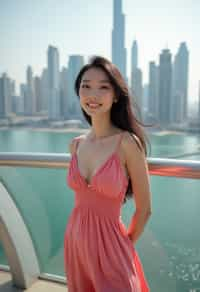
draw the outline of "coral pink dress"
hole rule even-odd
[[[116,149],[98,169],[92,177],[89,184],[80,172],[78,165],[77,152],[77,147],[80,137],[76,137],[76,149],[72,156],[67,176],[67,183],[75,192],[75,206],[69,218],[65,232],[64,243],[64,263],[67,282],[69,292],[146,292],[150,291],[144,274],[142,265],[133,244],[127,235],[127,231],[121,220],[120,211],[128,184],[128,180],[121,165],[121,162],[117,151],[124,132],[124,130],[119,136]]]

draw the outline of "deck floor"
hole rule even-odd
[[[0,271],[0,292],[20,292],[24,291],[31,292],[49,292],[53,291],[60,292],[66,292],[68,291],[66,286],[63,284],[53,283],[55,282],[44,280],[40,280],[40,279],[33,284],[29,289],[23,289],[15,288],[12,283],[12,281],[11,274],[8,272]]]

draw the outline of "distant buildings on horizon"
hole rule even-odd
[[[144,122],[158,124],[161,128],[178,127],[180,126],[185,127],[188,122],[188,84],[189,52],[186,42],[181,43],[173,61],[171,51],[167,48],[162,50],[159,57],[159,64],[156,64],[153,60],[149,62],[149,77],[148,84],[143,84],[143,74],[138,61],[139,50],[137,40],[133,40],[131,51],[131,72],[127,75],[127,50],[125,47],[125,16],[122,12],[122,0],[114,0],[112,39],[112,62],[117,65],[130,88],[133,98],[133,103],[139,106],[138,118]],[[26,83],[20,85],[20,93],[18,97],[15,92],[15,81],[8,77],[4,72],[0,78],[0,119],[4,119],[13,113],[29,116],[34,116],[38,114],[46,114],[50,121],[55,121],[71,119],[76,119],[85,120],[81,110],[78,98],[75,93],[74,88],[74,81],[79,71],[84,64],[84,57],[80,55],[73,55],[69,56],[67,67],[60,68],[58,48],[49,45],[47,52],[47,68],[43,69],[41,76],[34,76],[31,66],[27,66],[26,77]],[[200,125],[200,89],[196,122]]]

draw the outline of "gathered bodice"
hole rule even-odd
[[[123,131],[120,135],[116,148],[107,158],[100,166],[92,176],[89,183],[87,181],[85,177],[81,173],[78,164],[77,149],[77,145],[75,151],[72,155],[68,171],[67,178],[67,182],[70,188],[74,189],[77,192],[89,191],[96,192],[110,198],[116,199],[117,198],[123,199],[127,188],[128,183],[128,179],[122,166],[122,163],[119,156],[118,149],[120,143],[124,132]],[[77,138],[78,140],[81,138]]]

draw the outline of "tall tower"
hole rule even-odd
[[[60,99],[59,80],[59,75],[60,77],[59,68],[59,54],[58,49],[52,46],[49,46],[48,49],[48,82],[49,96],[48,109],[48,113],[49,119],[54,120],[60,119]]]
[[[157,119],[158,117],[158,96],[159,74],[158,76],[159,71],[158,67],[153,60],[149,64],[149,82],[148,101],[148,112],[150,116],[154,119]]]
[[[132,70],[131,74],[137,67],[138,69],[138,45],[136,40],[134,40],[132,45],[131,56],[131,72]]]
[[[67,97],[68,89],[68,74],[67,69],[66,67],[62,67],[62,69],[60,73],[60,87],[61,93],[60,91],[61,97],[61,114],[63,118],[68,118],[68,101]]]
[[[158,117],[160,125],[165,128],[170,125],[171,121],[171,105],[172,77],[172,73],[171,54],[169,50],[170,49],[164,49],[160,55],[159,62],[159,108]]]
[[[68,108],[65,110],[64,115],[66,117],[68,113],[74,118],[80,118],[80,117],[82,114],[79,102],[79,100],[74,90],[74,86],[75,80],[81,68],[84,64],[84,60],[83,56],[79,55],[70,55],[69,58],[67,72],[67,81],[68,79],[67,86],[67,100]],[[68,111],[68,112],[66,111],[67,109]]]
[[[31,115],[35,113],[36,111],[36,105],[35,94],[34,83],[33,74],[31,66],[28,66],[26,72],[26,88],[24,104],[25,108],[25,113],[29,115]]]
[[[35,94],[36,108],[36,112],[41,112],[42,110],[42,89],[41,78],[39,76],[35,76],[34,81]]]
[[[176,122],[182,122],[186,121],[187,117],[188,105],[188,72],[189,54],[186,43],[182,42],[176,55],[175,56],[174,64],[173,69],[173,100],[176,100],[176,106],[174,107],[174,111],[173,120]]]
[[[48,72],[47,68],[44,68],[42,72],[41,81],[41,87],[42,103],[42,110],[46,112],[48,109],[48,92],[49,94],[48,85]]]
[[[140,68],[138,66],[138,45],[136,40],[134,40],[133,43],[131,53],[131,89],[134,99],[139,107],[140,110],[143,115],[142,111],[144,106],[143,103],[143,81],[142,72]],[[139,119],[139,116],[138,117]]]
[[[199,80],[199,85],[198,98],[198,115],[199,125],[200,123],[200,82]]]
[[[127,56],[125,45],[125,16],[122,12],[122,1],[120,0],[114,0],[113,4],[114,4],[113,26],[112,35],[112,61],[119,69],[121,73],[127,82],[126,69],[126,61],[127,59],[126,54]]]
[[[0,117],[4,118],[8,116],[12,111],[12,95],[11,80],[7,75],[6,73],[3,73],[0,79]]]
[[[25,104],[26,96],[27,88],[27,84],[21,83],[20,86],[20,90],[21,104],[21,112],[26,113],[25,110]]]

